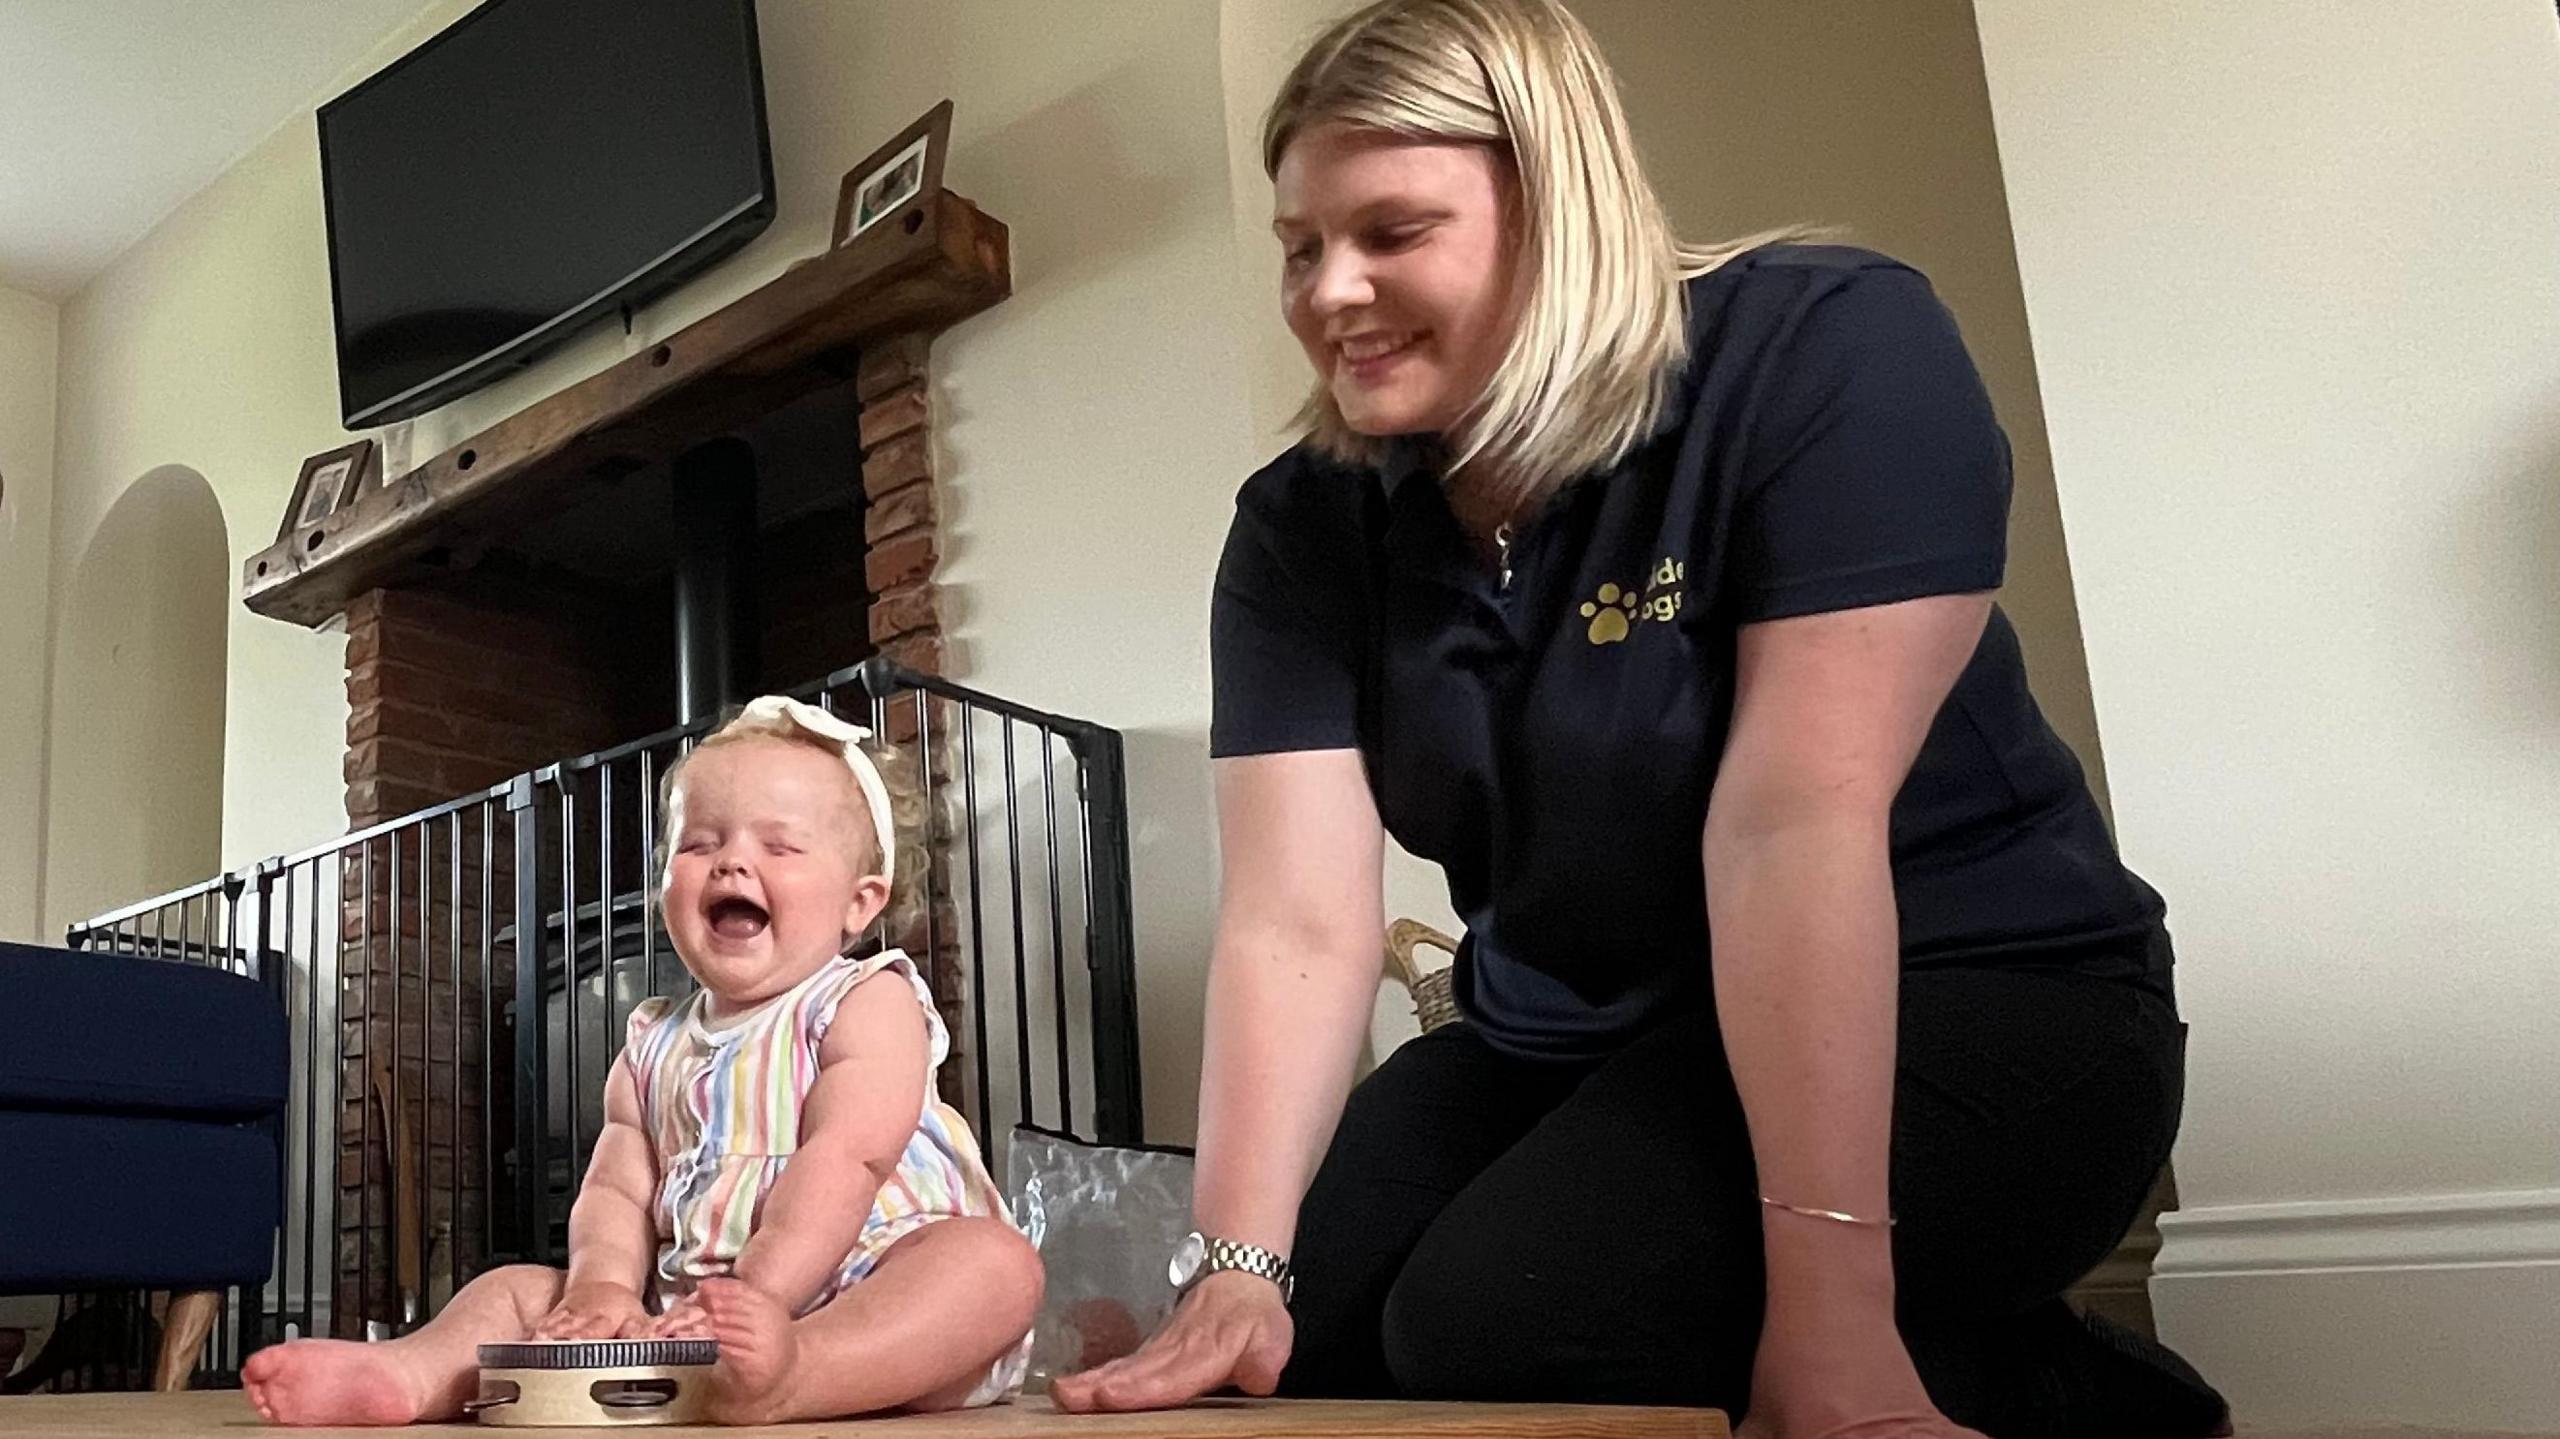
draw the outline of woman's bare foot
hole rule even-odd
[[[421,1376],[411,1373],[391,1346],[322,1339],[300,1339],[262,1349],[251,1355],[241,1371],[244,1387],[261,1416],[271,1423],[290,1425],[399,1425],[415,1422],[426,1408],[426,1387]]]
[[[741,1280],[704,1279],[694,1294],[720,1349],[712,1380],[711,1414],[720,1422],[732,1424],[770,1424],[801,1417],[789,1411],[789,1381],[799,1345],[792,1316],[778,1302]]]

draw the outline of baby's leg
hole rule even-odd
[[[385,1342],[361,1343],[322,1339],[299,1339],[257,1351],[243,1366],[242,1381],[259,1413],[270,1422],[293,1425],[389,1425],[458,1417],[476,1389],[478,1344],[522,1340],[558,1300],[564,1276],[558,1269],[516,1264],[485,1273],[461,1290],[434,1319],[413,1334]]]
[[[901,1407],[920,1410],[955,1408],[1033,1325],[1045,1283],[1038,1254],[1018,1232],[994,1218],[952,1218],[931,1223],[893,1244],[868,1276],[818,1310],[794,1323],[779,1304],[735,1280],[706,1281],[699,1290],[720,1348],[713,1413],[723,1422],[756,1424],[835,1418]]]

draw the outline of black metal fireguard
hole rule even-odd
[[[232,1294],[204,1359],[207,1376],[234,1375],[244,1354],[294,1333],[358,1337],[420,1322],[471,1277],[500,1262],[560,1261],[570,1200],[600,1124],[601,1085],[639,999],[691,988],[651,905],[660,775],[717,721],[709,716],[622,746],[557,762],[422,811],[72,925],[70,946],[222,967],[266,982],[288,1015],[295,1069],[282,1150],[286,1207],[274,1274],[262,1291]],[[933,983],[955,1046],[942,1083],[999,1164],[1004,1130],[1023,1122],[1120,1145],[1142,1141],[1126,788],[1121,735],[1109,728],[1028,708],[874,658],[796,693],[828,709],[864,718],[915,766],[932,819],[922,925],[900,936]]]

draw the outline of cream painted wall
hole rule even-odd
[[[1694,238],[1721,238],[1790,225],[1842,226],[1839,240],[1892,254],[1924,271],[1959,321],[2012,443],[2015,476],[2008,575],[2002,601],[2019,629],[2035,691],[2052,724],[2078,754],[2104,804],[2106,785],[2038,388],[1973,16],[1968,0],[1898,0],[1892,5],[1807,5],[1798,0],[1572,0],[1620,76],[1622,93],[1648,169],[1679,227]]]
[[[235,576],[219,502],[202,476],[183,466],[157,467],[120,496],[73,567],[60,576],[52,665],[54,725],[48,749],[44,884],[46,912],[58,917],[84,916],[206,879],[220,867],[227,604]]]
[[[2176,1160],[2185,1213],[2164,1224],[2160,1322],[2263,1421],[2294,1415],[2540,1428],[2560,1406],[2546,1338],[2560,1303],[2560,528],[2560,25],[2548,0],[2456,0],[2420,7],[2283,3],[2057,7],[2028,0],[1979,0],[1983,47],[2123,848],[2172,897],[2192,1040],[2189,1116]]]
[[[183,466],[202,476],[219,505],[230,579],[219,598],[226,637],[218,863],[236,866],[314,842],[344,828],[339,767],[344,744],[343,639],[251,616],[235,599],[240,562],[272,541],[301,458],[340,443],[316,157],[308,113],[287,124],[145,236],[62,307],[60,439],[52,564],[62,583],[78,572],[103,519],[135,483],[160,466]],[[72,633],[59,615],[53,736],[78,726],[105,753],[142,767],[157,753],[148,714],[80,712],[77,695],[58,682]],[[117,856],[83,851],[75,830],[49,857],[54,872],[121,873]],[[66,905],[87,887],[54,885],[46,922],[50,930],[82,916]],[[57,780],[56,807],[82,802]]]
[[[50,547],[55,439],[58,309],[49,302],[0,286],[0,487],[0,652],[0,940],[35,941],[44,938],[39,922],[45,750],[46,641],[50,612]]]

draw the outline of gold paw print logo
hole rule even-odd
[[[1637,597],[1614,583],[1604,583],[1598,591],[1596,600],[1581,603],[1580,614],[1590,620],[1588,639],[1594,645],[1614,644],[1626,640],[1632,632],[1632,621],[1640,609]]]

